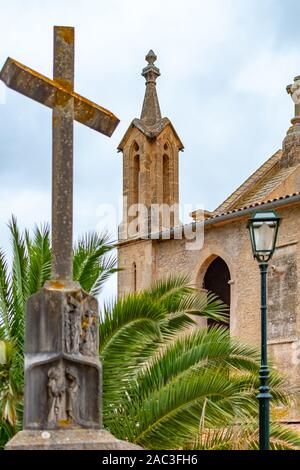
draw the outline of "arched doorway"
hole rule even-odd
[[[230,307],[230,286],[229,282],[231,277],[229,269],[225,261],[220,257],[216,257],[209,265],[204,276],[203,283],[203,288],[217,295],[224,303]],[[208,325],[211,326],[217,323],[213,321],[208,319]]]

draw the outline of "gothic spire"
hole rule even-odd
[[[157,58],[154,52],[150,50],[145,58],[148,64],[142,71],[142,76],[144,76],[146,80],[146,87],[143,105],[140,118],[143,123],[147,125],[152,126],[158,123],[161,119],[161,113],[157,94],[156,89],[156,80],[159,75],[160,77],[160,71],[154,64]]]
[[[156,88],[156,80],[160,75],[160,70],[154,64],[157,58],[153,50],[150,50],[146,56],[147,65],[142,69],[142,76],[145,77],[146,83],[146,89],[140,118],[134,118],[122,139],[118,147],[118,151],[123,151],[124,147],[130,136],[133,128],[137,129],[149,139],[156,139],[166,127],[170,126],[178,146],[178,150],[183,150],[184,147],[171,122],[166,116],[162,118]]]

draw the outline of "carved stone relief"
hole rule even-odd
[[[50,426],[58,424],[60,422],[67,420],[66,411],[66,397],[65,382],[64,371],[61,365],[50,367],[48,374],[48,384],[49,406],[49,412],[47,421]]]
[[[65,344],[66,352],[71,353],[78,353],[79,351],[81,331],[81,314],[82,307],[81,302],[74,297],[69,295],[67,299],[67,302],[64,315],[65,335]]]
[[[87,356],[93,356],[97,354],[97,315],[95,311],[90,308],[83,298],[76,298],[73,296],[69,295],[67,301],[64,313],[64,339],[66,352],[72,354],[80,353]]]
[[[79,424],[79,418],[77,415],[76,402],[77,404],[77,395],[79,390],[78,375],[76,368],[71,366],[65,368],[61,363],[59,365],[51,367],[48,372],[48,385],[49,407],[47,422],[49,426],[55,426],[63,424]]]

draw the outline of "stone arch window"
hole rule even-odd
[[[136,262],[133,262],[132,267],[132,289],[135,293],[137,290],[137,269]]]
[[[230,307],[231,296],[230,287],[230,278],[231,280],[230,272],[228,266],[225,261],[221,257],[217,256],[211,261],[206,270],[203,280],[203,288],[208,291],[213,293],[219,297],[224,303]],[[217,322],[208,319],[208,326],[211,326],[217,324]],[[227,325],[229,329],[229,322]]]
[[[139,203],[140,185],[140,155],[138,154],[134,154],[133,157],[132,188],[132,204],[135,204]]]
[[[168,155],[164,153],[163,158],[163,204],[170,204],[170,159]]]
[[[139,146],[137,142],[135,141],[134,140],[133,147],[134,152],[138,152],[139,150]]]

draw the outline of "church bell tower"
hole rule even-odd
[[[146,56],[147,65],[141,72],[146,81],[145,94],[140,118],[135,118],[130,125],[118,147],[118,151],[123,152],[123,220],[119,230],[119,240],[137,238],[160,232],[178,225],[179,186],[178,181],[178,159],[179,151],[183,150],[183,146],[170,120],[166,117],[162,118],[156,87],[156,80],[160,75],[160,71],[154,64],[157,58],[151,49]]]
[[[118,147],[118,151],[123,153],[123,220],[119,227],[118,260],[118,265],[121,269],[118,274],[118,294],[121,296],[126,293],[139,290],[149,286],[157,278],[155,274],[157,239],[161,237],[162,232],[168,235],[170,228],[179,225],[178,207],[179,199],[179,186],[178,163],[179,151],[183,150],[183,145],[168,117],[162,117],[156,89],[156,80],[160,75],[160,71],[154,64],[157,58],[151,49],[146,56],[147,65],[141,72],[146,82],[145,94],[140,117],[133,119]]]

